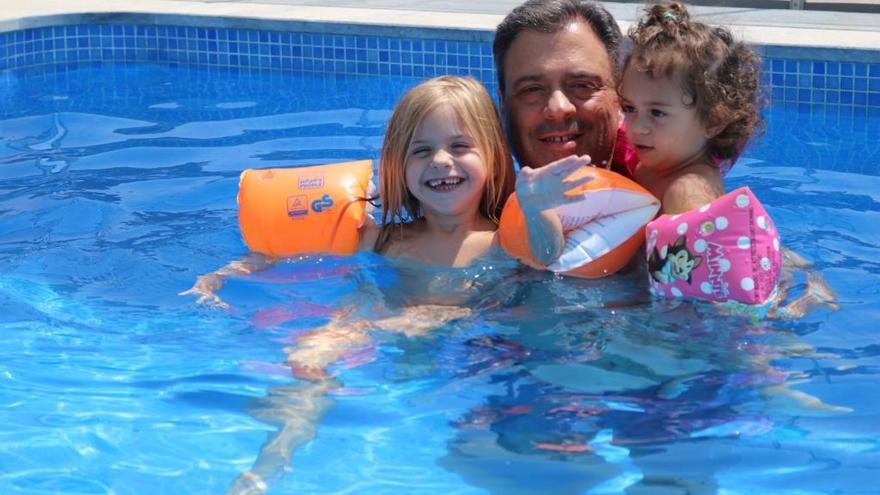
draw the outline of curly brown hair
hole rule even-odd
[[[763,131],[763,121],[759,113],[762,102],[759,86],[760,59],[749,46],[734,39],[730,31],[723,27],[711,26],[691,19],[683,4],[676,2],[665,2],[646,7],[644,16],[627,32],[633,44],[623,70],[631,67],[653,78],[664,77],[678,81],[689,100],[688,106],[694,106],[701,122],[707,126],[723,126],[721,131],[709,141],[709,151],[712,156],[722,159],[736,158],[750,136]]]

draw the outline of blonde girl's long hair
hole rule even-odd
[[[513,191],[515,178],[512,160],[506,145],[497,109],[491,97],[483,85],[472,77],[442,76],[421,83],[408,91],[398,103],[392,115],[386,132],[379,163],[379,195],[381,203],[381,220],[382,228],[374,247],[375,252],[382,253],[388,246],[392,231],[395,227],[400,228],[403,223],[421,218],[423,214],[419,202],[407,188],[405,178],[406,159],[414,134],[426,116],[439,105],[445,103],[453,108],[465,130],[475,139],[483,157],[487,171],[485,188],[479,211],[496,225],[506,200]]]

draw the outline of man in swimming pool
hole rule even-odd
[[[509,13],[496,29],[493,52],[498,73],[499,91],[504,123],[513,153],[522,167],[517,182],[517,195],[531,199],[522,202],[533,206],[523,210],[529,226],[529,242],[536,259],[545,265],[557,258],[562,251],[559,220],[551,209],[562,204],[566,187],[562,182],[573,170],[588,163],[608,167],[627,176],[624,164],[626,138],[620,127],[622,121],[616,89],[620,71],[619,62],[623,36],[613,17],[598,3],[585,0],[529,0]]]

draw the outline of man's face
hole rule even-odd
[[[501,97],[514,153],[521,164],[535,168],[574,154],[589,154],[596,165],[610,160],[619,123],[619,105],[609,57],[604,46],[588,24],[577,20],[558,33],[545,33],[529,30],[522,31],[511,44],[504,61],[505,90]]]

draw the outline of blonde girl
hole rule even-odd
[[[379,168],[380,223],[365,225],[360,241],[362,249],[427,265],[457,268],[466,267],[489,252],[498,249],[497,224],[504,202],[512,192],[515,179],[512,160],[506,148],[495,104],[485,89],[475,78],[443,76],[419,84],[406,93],[395,108],[386,131]],[[417,303],[404,307],[399,315],[370,321],[340,318],[300,339],[297,346],[288,350],[288,363],[297,376],[315,380],[328,378],[324,370],[346,353],[367,344],[369,328],[399,331],[412,335],[421,334],[450,320],[466,315],[469,311],[448,302],[457,300],[454,294],[425,294]],[[465,292],[467,287],[453,285],[453,291]],[[421,280],[409,285],[431,285]]]
[[[429,266],[463,268],[498,248],[497,225],[502,206],[513,190],[515,177],[511,158],[507,150],[495,105],[485,88],[473,78],[444,76],[423,82],[406,93],[395,108],[386,131],[379,168],[379,197],[363,199],[380,203],[381,213],[379,224],[369,222],[361,229],[360,248]],[[410,305],[386,318],[357,318],[342,310],[329,324],[301,336],[295,345],[285,350],[288,365],[300,380],[292,384],[273,388],[249,410],[253,416],[279,426],[264,443],[252,467],[238,476],[226,492],[232,494],[264,493],[271,482],[284,474],[297,447],[314,439],[320,419],[333,402],[330,392],[341,384],[325,371],[329,365],[370,342],[369,331],[376,329],[417,335],[469,314],[468,308],[450,305]],[[251,273],[276,261],[254,254],[198,279],[193,288],[180,294],[198,296],[198,301],[225,307],[216,294],[225,276]],[[418,283],[430,293],[436,284]]]
[[[361,230],[360,249],[437,266],[464,267],[498,246],[496,231],[501,209],[514,187],[515,175],[494,102],[482,84],[470,77],[442,76],[423,82],[407,92],[395,108],[386,131],[379,168],[379,196],[368,200],[378,200],[381,205],[380,224],[369,222]],[[199,302],[221,307],[227,306],[216,294],[226,276],[247,274],[266,268],[276,260],[252,252],[242,260],[235,261],[216,271],[199,277],[193,287],[180,295],[195,295]]]

